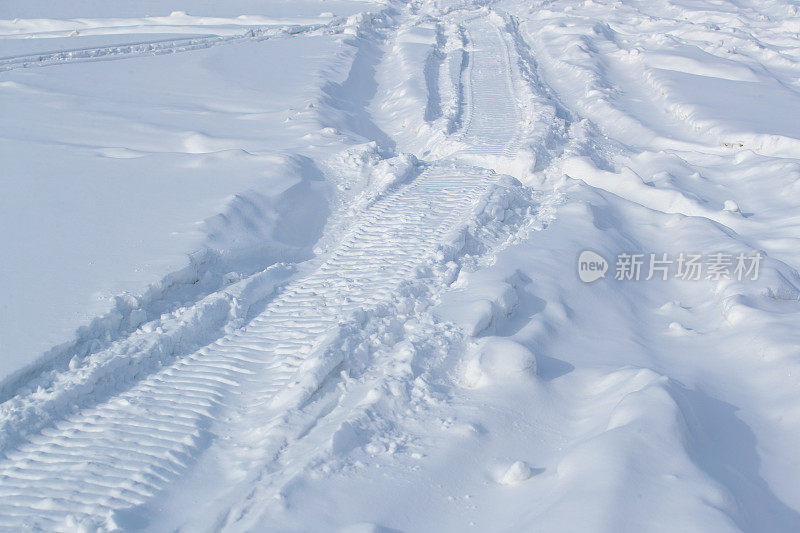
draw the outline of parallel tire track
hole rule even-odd
[[[466,24],[466,32],[470,54],[469,64],[464,76],[467,86],[465,93],[468,111],[464,121],[464,126],[459,136],[462,141],[470,146],[469,153],[481,155],[510,157],[515,154],[519,146],[518,140],[520,115],[512,73],[511,50],[501,31],[487,16],[469,20]]]
[[[397,287],[427,255],[433,252],[445,233],[453,230],[468,216],[478,200],[490,192],[498,177],[492,173],[436,166],[366,211],[357,227],[317,271],[290,284],[246,329],[225,337],[149,377],[112,400],[63,420],[8,454],[0,466],[0,525],[10,529],[35,526],[55,529],[72,515],[80,519],[109,518],[113,510],[141,504],[181,473],[211,437],[206,429],[220,406],[234,390],[248,382],[257,389],[252,401],[264,402],[291,385],[300,365],[328,333],[356,309],[372,307],[391,296]]]
[[[240,35],[220,36],[209,36],[174,39],[170,39],[95,47],[89,47],[5,57],[0,57],[0,72],[39,66],[46,66],[65,63],[123,59],[146,55],[161,55],[203,49],[222,44],[229,44],[249,40],[265,40],[283,36],[294,36],[300,34],[310,34],[323,31],[338,32],[342,30],[343,22],[340,18],[326,24],[252,27]]]
[[[356,311],[372,308],[389,299],[421,263],[435,251],[447,234],[465,226],[482,198],[487,198],[502,178],[496,174],[459,163],[457,157],[434,164],[410,183],[380,200],[367,209],[341,244],[315,272],[293,282],[243,329],[222,338],[136,383],[132,388],[95,407],[76,412],[34,436],[18,448],[8,451],[0,466],[0,527],[10,530],[37,528],[69,530],[78,526],[107,527],[115,511],[143,504],[185,471],[214,437],[209,428],[222,410],[232,405],[261,406],[299,383],[304,362],[344,320]],[[469,20],[465,26],[472,46],[466,79],[469,84],[462,140],[472,146],[470,153],[494,156],[514,153],[518,118],[510,65],[510,50],[497,27],[485,17]]]

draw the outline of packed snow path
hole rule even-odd
[[[460,138],[471,147],[470,152],[480,155],[513,156],[516,149],[520,115],[514,91],[509,48],[506,37],[497,26],[490,21],[490,17],[485,16],[469,20],[466,25],[466,33],[469,46],[469,66],[464,75],[466,106],[467,110],[462,133]]]
[[[203,430],[215,414],[215,407],[234,390],[244,389],[246,397],[236,401],[252,409],[265,407],[276,394],[290,387],[305,359],[331,330],[355,309],[370,308],[390,297],[403,280],[410,278],[417,263],[433,251],[443,236],[469,215],[476,201],[487,193],[497,176],[444,166],[431,169],[399,191],[371,207],[351,235],[316,272],[290,285],[244,330],[224,338],[148,378],[111,401],[67,419],[7,456],[9,460],[1,464],[0,513],[8,528],[21,524],[20,520],[46,517],[56,524],[70,514],[105,516],[113,509],[140,504],[184,468],[207,438]]]
[[[23,528],[68,529],[81,525],[101,527],[112,525],[114,511],[143,504],[187,470],[214,437],[209,429],[216,421],[227,426],[228,443],[225,449],[236,450],[246,461],[246,434],[253,424],[269,425],[271,418],[279,418],[283,405],[291,405],[293,394],[302,394],[308,372],[319,371],[303,366],[309,355],[322,348],[329,335],[356,311],[371,309],[392,297],[404,281],[414,278],[414,270],[442,244],[446,236],[464,227],[480,202],[489,197],[501,180],[497,174],[461,163],[456,156],[433,164],[410,182],[385,196],[365,211],[341,244],[316,271],[287,285],[246,328],[224,337],[161,370],[143,378],[131,388],[94,407],[79,411],[30,437],[26,443],[6,452],[6,458],[0,465],[0,525],[9,530]],[[470,40],[469,65],[465,73],[465,123],[459,136],[472,156],[512,155],[519,121],[507,43],[489,16],[468,19],[465,27]]]

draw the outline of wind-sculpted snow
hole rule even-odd
[[[202,287],[167,294],[142,312],[120,303],[124,324],[73,357],[62,356],[7,381],[0,419],[0,527],[15,530],[360,531],[797,531],[800,527],[797,360],[800,283],[796,212],[800,165],[796,142],[799,9],[788,3],[619,2],[602,3],[438,0],[387,4],[378,11],[338,19],[330,13],[300,24],[241,29],[259,17],[244,17],[229,27],[214,18],[181,14],[150,19],[152,26],[176,22],[218,28],[198,37],[61,52],[37,62],[77,69],[84,58],[156,59],[158,45],[189,60],[228,41],[227,62],[250,49],[233,44],[291,36],[335,41],[339,63],[321,66],[312,97],[281,115],[293,144],[282,145],[280,156],[252,148],[267,166],[287,163],[303,177],[277,196],[242,194],[226,213],[205,222],[219,268],[210,268]],[[646,262],[688,254],[760,257],[756,277],[655,275]],[[187,150],[206,154],[241,143],[198,133],[183,141]],[[603,266],[588,278],[577,275],[581,256]],[[619,257],[642,259],[642,272],[622,272]],[[239,120],[267,120],[269,113],[246,111]],[[0,89],[21,90],[23,78],[15,78]],[[68,31],[65,23],[50,20],[54,32]],[[9,59],[9,68],[29,64],[29,59]],[[107,27],[122,32],[123,18]],[[139,139],[141,152],[157,150]]]

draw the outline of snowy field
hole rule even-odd
[[[519,0],[266,0],[135,2],[4,0],[0,10],[0,531],[339,531],[356,532],[569,531],[794,532],[800,530],[800,20],[800,5],[790,0],[523,1]]]

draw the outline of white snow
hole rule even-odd
[[[498,482],[503,485],[514,485],[526,480],[532,476],[532,472],[530,466],[523,461],[515,461],[506,471]]]
[[[429,0],[408,2],[300,1],[43,2],[10,0],[0,7],[0,235],[4,252],[0,270],[0,529],[68,531],[797,531],[800,527],[800,358],[800,225],[800,7],[786,0],[720,2],[702,0],[614,1]],[[696,279],[680,279],[676,257],[737,258],[760,256],[758,276],[715,276],[709,268]],[[621,254],[642,254],[642,275],[626,280],[619,270]],[[668,259],[666,277],[650,263]]]
[[[475,353],[467,363],[465,370],[465,384],[469,387],[476,387],[492,381],[504,382],[513,379],[536,373],[536,362],[534,354],[523,345],[512,340],[501,337],[483,337],[475,348]]]
[[[78,340],[124,334],[130,307],[147,311],[149,319],[219,286],[219,276],[231,270],[251,271],[257,265],[307,257],[324,224],[328,192],[320,170],[302,155],[307,150],[325,151],[342,145],[317,133],[318,114],[306,106],[325,95],[319,72],[347,71],[348,51],[339,37],[318,35],[305,38],[245,42],[184,53],[134,57],[124,61],[92,62],[6,72],[1,83],[4,134],[0,144],[4,169],[0,190],[2,226],[7,229],[1,266],[3,319],[0,325],[0,364],[6,376],[24,367],[53,347],[70,341],[79,327]],[[283,84],[274,88],[270,82],[279,70]],[[211,272],[205,287],[190,287]],[[282,59],[289,54],[297,59],[289,65]],[[62,346],[50,353],[74,349]],[[123,292],[134,296],[120,301]]]

